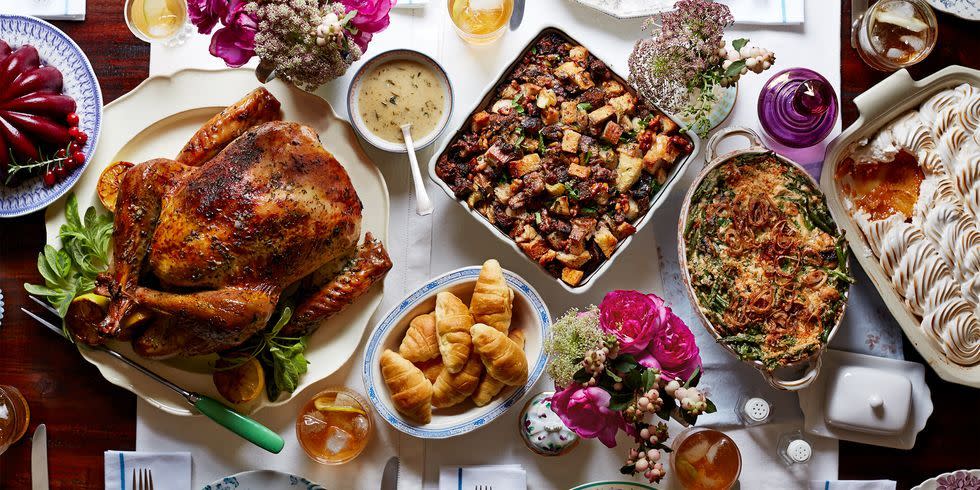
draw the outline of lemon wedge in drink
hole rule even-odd
[[[325,398],[317,398],[314,402],[314,406],[318,411],[327,412],[338,412],[353,413],[363,415],[367,414],[361,409],[356,407],[336,405],[331,401],[324,397]]]

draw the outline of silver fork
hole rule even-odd
[[[132,488],[135,490],[154,490],[152,472],[150,469],[142,468],[134,468],[132,474]],[[139,478],[137,480],[137,474],[139,474]]]

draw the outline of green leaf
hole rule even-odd
[[[607,369],[605,372],[607,376],[613,380],[613,381],[618,383],[623,381],[623,378],[614,373],[612,370]]]
[[[275,337],[289,321],[291,318],[292,313],[292,309],[287,305],[282,311],[278,320],[270,330],[269,334],[271,337]]]
[[[66,203],[65,215],[68,226],[77,230],[82,228],[79,218],[77,198],[73,192],[68,195]]]
[[[699,375],[701,370],[700,366],[694,370],[690,376],[686,381],[684,384],[685,389],[686,388],[692,386],[692,381],[694,381]]]
[[[632,393],[613,393],[610,398],[609,409],[615,411],[620,411],[624,410],[632,403],[633,399]]]
[[[705,413],[714,413],[718,410],[716,406],[710,399],[706,399],[706,403],[707,407],[704,412]]]
[[[742,48],[748,44],[749,40],[749,39],[744,38],[735,39],[732,43],[733,48],[737,51],[741,50]]]
[[[583,384],[587,383],[593,376],[583,368],[581,368],[574,374],[572,379],[577,383],[585,385]]]
[[[577,104],[577,109],[581,111],[586,112],[591,111],[592,107],[591,103],[585,102]]]
[[[45,286],[36,285],[27,283],[26,282],[23,286],[28,293],[35,295],[46,297],[52,297],[61,294],[61,291],[55,290]]]
[[[643,390],[650,390],[653,386],[656,374],[654,370],[650,369],[645,369],[641,375],[641,381]]]
[[[730,77],[740,74],[742,69],[745,68],[746,64],[745,60],[739,60],[732,63],[728,67],[725,72],[725,76]]]

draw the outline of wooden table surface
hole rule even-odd
[[[21,285],[25,282],[42,282],[36,268],[37,254],[44,242],[43,212],[24,217],[0,222],[0,287],[5,295],[6,315],[0,327],[0,383],[18,386],[30,403],[32,416],[28,434],[32,433],[38,421],[48,424],[50,488],[83,489],[103,488],[103,451],[108,450],[132,450],[135,446],[135,396],[105,381],[94,367],[81,359],[73,347],[31,322],[19,309],[29,304]],[[980,467],[976,438],[980,431],[980,418],[972,414],[980,405],[980,390],[947,383],[928,370],[927,381],[933,393],[935,411],[913,450],[904,451],[840,442],[840,479],[895,479],[901,488],[908,488],[944,471]],[[86,51],[99,78],[106,104],[132,89],[147,77],[149,47],[132,36],[123,22],[121,0],[88,0],[87,21],[56,23]],[[937,48],[927,60],[909,70],[918,79],[952,63],[980,68],[980,59],[975,48],[979,23],[971,23],[939,12],[940,36]],[[864,66],[849,43],[850,1],[842,1],[841,38],[843,120],[845,127],[856,119],[853,98],[888,75]],[[28,436],[0,456],[0,489],[30,489],[30,445]],[[909,360],[923,362],[908,342],[904,349]]]

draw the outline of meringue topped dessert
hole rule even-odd
[[[857,142],[837,168],[835,177],[845,197],[844,204],[867,240],[870,252],[874,254],[909,309],[921,322],[920,327],[951,362],[967,366],[980,363],[980,128],[980,89],[967,83],[938,92],[917,109],[904,114],[869,138]]]

